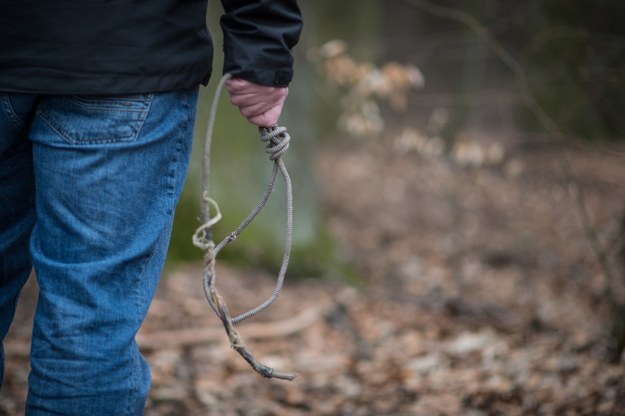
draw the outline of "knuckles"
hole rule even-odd
[[[280,115],[283,105],[288,95],[288,88],[284,87],[274,87],[255,84],[241,79],[231,79],[226,82],[226,86],[230,96],[230,102],[234,105],[239,108],[240,113],[251,123],[257,126],[262,127],[272,126],[276,124]]]

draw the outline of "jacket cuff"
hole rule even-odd
[[[235,78],[241,78],[260,85],[279,87],[287,87],[292,80],[294,72],[292,68],[272,69],[262,69],[244,70],[225,61],[223,69],[223,73],[230,73]]]
[[[295,0],[268,1],[264,0],[222,0],[225,13],[220,20],[224,38],[223,42],[224,58],[224,72],[257,84],[280,87],[287,87],[293,77],[293,59],[292,49],[299,39],[303,24],[300,10]]]

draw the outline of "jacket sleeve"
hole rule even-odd
[[[242,78],[258,84],[283,87],[287,86],[293,77],[293,57],[291,49],[298,42],[303,24],[300,10],[295,0],[221,0],[225,12],[220,21],[224,37],[224,73],[229,73],[235,77]]]

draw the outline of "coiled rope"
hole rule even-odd
[[[231,346],[245,358],[255,370],[265,377],[293,380],[297,374],[279,372],[257,361],[246,349],[234,325],[259,313],[271,305],[280,294],[285,278],[291,251],[293,220],[293,201],[291,180],[282,157],[289,147],[290,137],[285,127],[259,128],[260,139],[265,145],[265,151],[274,165],[265,191],[257,205],[235,230],[215,246],[212,236],[212,226],[218,222],[222,216],[217,203],[209,197],[210,155],[213,129],[219,100],[226,81],[231,78],[230,74],[225,74],[217,86],[210,110],[203,155],[201,225],[193,234],[193,244],[204,251],[203,287],[208,303],[222,322],[230,340]],[[215,259],[219,252],[227,245],[234,241],[264,208],[274,188],[278,172],[285,182],[286,200],[286,223],[284,252],[274,291],[271,296],[255,308],[233,318],[230,315],[226,304],[216,287]],[[211,217],[211,208],[215,211],[215,215]]]

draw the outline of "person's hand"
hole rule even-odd
[[[242,115],[247,118],[250,123],[260,127],[271,127],[277,124],[279,118],[288,93],[288,88],[284,87],[275,87],[260,85],[238,78],[232,78],[226,81],[226,87],[230,95],[230,100],[232,104],[238,107]]]

